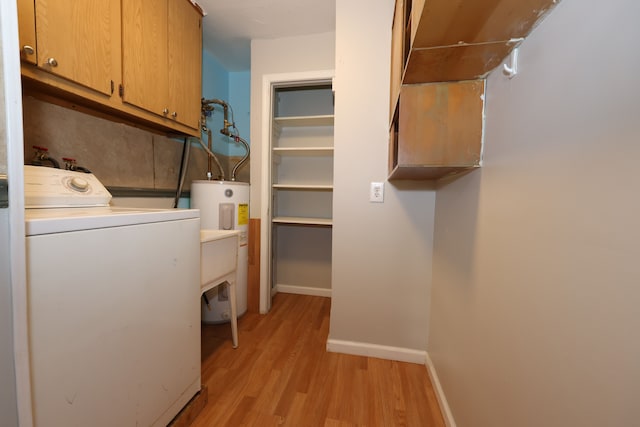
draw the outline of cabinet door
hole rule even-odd
[[[114,7],[118,7],[117,2],[110,0],[35,0],[35,6],[37,45],[37,65],[43,69],[67,79],[110,96],[112,81],[111,77],[114,65],[112,60],[113,34],[112,12]]]
[[[425,6],[425,0],[412,0],[411,18],[412,22],[411,35],[411,43],[412,47],[419,27],[420,20]]]
[[[400,89],[404,64],[402,54],[403,56],[403,32],[404,24],[403,20],[404,10],[404,0],[396,0],[395,7],[394,18],[392,28],[391,62],[390,79],[391,83],[390,98],[390,115],[392,115],[395,107]]]
[[[151,112],[161,115],[167,115],[169,107],[167,103],[168,92],[167,87],[167,0],[122,0],[122,31],[123,101]]]
[[[400,92],[397,116],[392,123],[390,138],[391,173],[389,179],[436,179],[448,174],[479,166],[482,148],[484,95],[484,80],[429,84],[419,85],[403,85]]]
[[[202,43],[201,14],[193,8],[190,2],[183,0],[169,0],[168,9],[169,14],[168,39],[168,90],[170,115],[179,122],[195,129],[199,126],[200,113],[201,85]]]
[[[479,164],[482,140],[484,80],[409,86],[404,86],[400,96],[399,135],[399,149],[398,156],[400,164],[413,165],[450,166],[473,166]]]
[[[18,0],[17,4],[18,8],[19,33],[20,51],[21,59],[36,65],[36,41],[35,18],[35,9],[34,0]]]

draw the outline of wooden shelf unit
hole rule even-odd
[[[512,52],[539,22],[556,4],[558,0],[396,0],[392,30],[390,96],[389,179],[436,179],[480,166],[481,161],[484,96],[484,78]]]
[[[403,44],[404,54],[401,81],[406,84],[482,79],[508,56],[513,48],[517,47],[545,15],[557,4],[557,0],[398,0],[396,4],[396,13],[400,10],[405,19],[398,20],[396,25],[404,25],[398,32],[412,34],[397,42]]]
[[[290,86],[282,86],[274,89],[274,102],[272,124],[270,163],[271,175],[271,286],[276,289],[313,294],[330,294],[333,179],[333,128],[334,122],[331,83],[327,81],[307,84],[294,83]]]

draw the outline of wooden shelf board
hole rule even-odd
[[[273,223],[282,224],[290,224],[309,225],[328,226],[332,226],[332,219],[328,218],[320,218],[298,217],[274,217],[272,220]]]
[[[468,43],[482,43],[526,37],[530,32],[558,2],[554,0],[530,0],[526,1],[498,0],[431,0],[423,4],[422,10],[416,10],[418,15],[413,23],[417,26],[412,47],[431,47],[451,45],[461,42]]]
[[[329,191],[333,190],[333,184],[272,184],[273,189],[285,189],[296,190],[314,190]]]
[[[455,175],[466,171],[470,171],[481,167],[477,165],[465,165],[463,166],[396,166],[390,173],[388,177],[389,181],[398,180],[435,180],[449,176]]]
[[[299,116],[279,117],[275,117],[274,121],[278,126],[299,127],[322,126],[333,126],[334,122],[334,115],[317,115],[315,116]]]
[[[418,49],[414,49],[410,52],[408,61],[404,73],[402,83],[407,84],[471,80],[480,79],[502,63],[503,61],[520,42],[520,40],[477,44],[461,44],[441,47]]]
[[[273,147],[273,155],[300,156],[329,156],[333,155],[334,151],[334,147]]]

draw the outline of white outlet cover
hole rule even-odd
[[[370,202],[381,203],[384,201],[384,182],[371,182],[369,200]]]

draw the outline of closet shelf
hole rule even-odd
[[[315,115],[311,116],[299,116],[277,117],[274,118],[274,122],[277,126],[284,127],[301,127],[324,126],[333,126],[334,122],[334,115]]]
[[[298,217],[274,217],[272,220],[273,223],[280,224],[294,224],[303,225],[326,226],[332,226],[332,219],[328,218],[320,218]]]
[[[333,95],[330,75],[316,78],[272,86],[272,102],[270,114],[269,145],[266,152],[269,162],[266,166],[269,186],[269,203],[267,228],[270,239],[265,242],[269,246],[270,286],[280,292],[308,293],[312,295],[329,293],[331,286],[331,274],[334,148],[334,136]]]
[[[329,191],[333,191],[333,184],[287,184],[279,183],[277,184],[272,184],[272,189],[295,190],[310,190]]]
[[[273,155],[300,156],[329,156],[333,155],[334,151],[334,147],[273,147]]]

